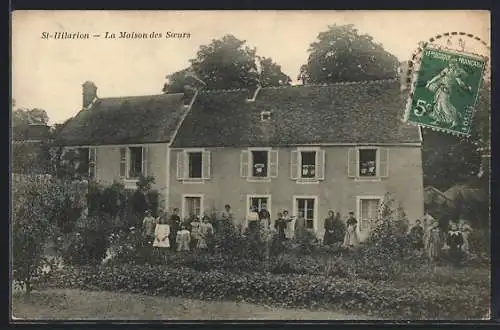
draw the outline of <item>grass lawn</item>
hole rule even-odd
[[[360,315],[353,315],[347,312],[318,310],[313,311],[298,309],[282,309],[253,304],[225,301],[204,301],[174,297],[156,297],[136,294],[105,292],[97,292],[67,289],[50,289],[41,291],[34,291],[28,299],[18,292],[14,293],[12,303],[13,317],[34,320],[48,319],[53,320],[156,320],[278,320],[353,320],[376,319],[372,316]]]

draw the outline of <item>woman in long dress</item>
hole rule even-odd
[[[204,250],[208,249],[208,242],[214,233],[213,227],[211,223],[209,222],[209,218],[207,217],[203,217],[202,221],[199,228],[199,237],[197,247],[199,249]]]
[[[436,121],[434,122],[449,125],[453,128],[459,124],[459,113],[451,101],[451,95],[457,88],[457,87],[470,92],[471,88],[461,79],[467,75],[467,72],[458,66],[457,62],[450,62],[448,66],[426,83],[426,88],[430,91],[434,93],[434,98],[432,106],[432,110],[430,113],[430,117]]]
[[[164,252],[165,248],[169,248],[170,246],[169,238],[170,232],[170,227],[167,223],[167,219],[165,217],[159,216],[158,218],[158,222],[155,228],[154,235],[153,248],[157,249],[156,250]]]
[[[334,224],[335,218],[334,211],[330,210],[328,212],[328,217],[325,219],[324,224],[325,234],[324,232],[323,244],[326,245],[330,245],[334,243],[335,229]]]
[[[429,227],[427,235],[426,234],[425,250],[430,261],[434,261],[438,259],[440,255],[442,243],[441,242],[441,235],[438,222],[434,221]]]
[[[346,226],[347,226],[343,244],[343,248],[344,247],[348,248],[356,246],[359,242],[356,229],[357,229],[357,221],[355,217],[353,212],[349,212],[349,216],[346,222]]]

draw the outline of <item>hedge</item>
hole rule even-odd
[[[130,265],[102,266],[97,268],[87,267],[76,269],[67,268],[53,273],[49,281],[50,286],[91,290],[119,291],[164,296],[180,296],[188,298],[211,300],[225,299],[292,308],[317,308],[342,309],[389,319],[480,319],[488,310],[490,293],[488,288],[465,284],[459,285],[455,283],[438,285],[432,282],[420,282],[408,283],[403,287],[394,286],[390,281],[373,282],[357,278],[341,278],[318,275],[284,274],[280,275],[265,273],[233,273],[220,270],[212,270],[203,272],[184,267],[172,267],[161,265]]]

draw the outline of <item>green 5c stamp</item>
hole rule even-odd
[[[421,126],[456,134],[470,135],[472,117],[483,78],[483,72],[486,61],[483,57],[428,46],[423,50],[413,91],[407,105],[405,117],[407,122]]]

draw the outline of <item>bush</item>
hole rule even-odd
[[[481,255],[485,256],[489,258],[491,255],[491,233],[490,229],[481,229],[479,230],[475,230],[470,233],[468,237],[470,250],[471,253],[481,256]]]
[[[489,307],[489,289],[470,285],[463,285],[458,288],[454,285],[437,285],[425,282],[409,283],[404,287],[397,287],[388,282],[372,282],[360,279],[355,280],[338,278],[327,276],[256,274],[236,274],[218,270],[198,271],[188,268],[151,265],[123,265],[115,267],[87,267],[77,270],[62,270],[54,273],[51,283],[60,287],[140,293],[167,296],[179,296],[198,299],[213,300],[228,299],[293,308],[310,308],[319,306],[331,309],[341,308],[376,315],[387,318],[406,319],[429,319],[480,318]]]

